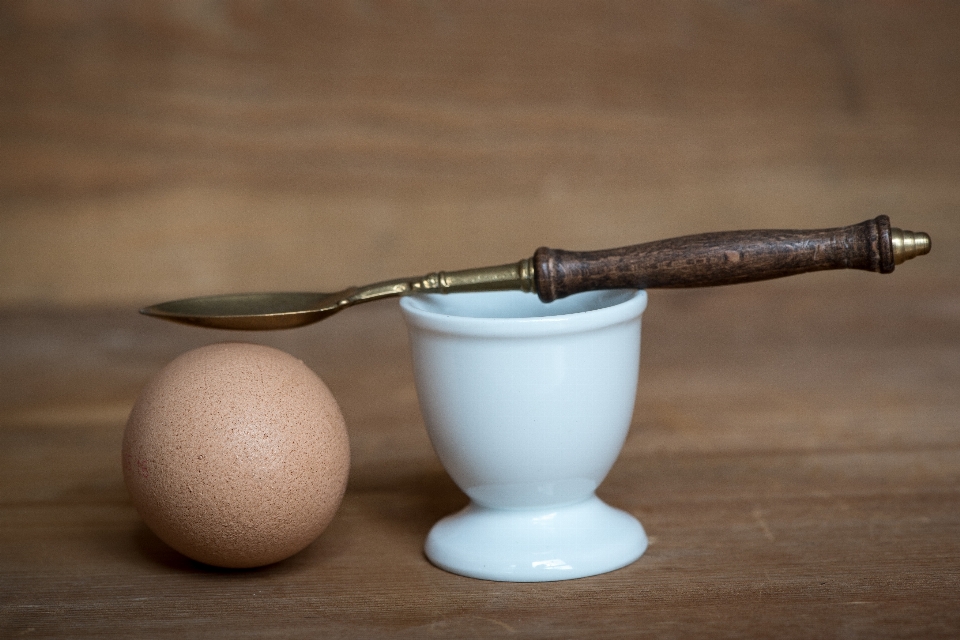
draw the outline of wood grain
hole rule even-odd
[[[821,230],[746,230],[697,234],[625,247],[588,252],[558,250],[542,247],[535,252],[533,262],[537,291],[542,301],[549,302],[577,293],[599,289],[643,289],[718,286],[753,282],[833,269],[859,269],[886,274],[893,272],[895,265],[889,217],[881,216],[856,225]]]
[[[0,2],[0,637],[518,637],[899,637],[960,636],[960,251],[960,82],[960,4],[947,0],[923,2],[486,2],[114,1],[76,3]],[[884,278],[861,272],[830,272],[714,290],[655,291],[646,314],[637,413],[623,453],[601,489],[603,498],[641,518],[653,542],[641,561],[611,574],[566,583],[511,585],[465,579],[434,568],[421,553],[431,523],[466,503],[431,451],[418,411],[404,329],[394,303],[375,303],[290,333],[246,335],[195,330],[138,317],[137,306],[192,295],[261,290],[328,290],[405,275],[516,261],[540,246],[600,249],[723,229],[831,227],[884,214],[897,226],[931,233],[936,249]],[[308,550],[278,565],[250,572],[215,571],[188,561],[160,543],[136,516],[122,483],[118,450],[126,414],[147,377],[188,348],[226,339],[265,342],[297,355],[324,378],[342,405],[350,430],[353,469],[344,504],[330,528]]]
[[[259,290],[337,290],[361,282],[520,260],[539,246],[600,249],[707,231],[750,228],[824,228],[886,214],[899,226],[960,240],[953,213],[960,202],[960,49],[960,12],[952,0],[911,3],[780,1],[740,3],[711,1],[420,3],[352,2],[195,2],[102,0],[87,6],[27,0],[0,4],[0,304],[144,304],[196,295]]]
[[[956,597],[960,584],[960,302],[956,289],[916,288],[901,279],[848,272],[843,283],[818,276],[721,289],[653,292],[645,320],[638,408],[625,449],[601,490],[602,498],[640,517],[653,545],[636,564],[610,574],[558,584],[503,584],[457,577],[431,566],[421,552],[430,525],[466,501],[435,459],[419,416],[402,321],[394,302],[362,306],[312,327],[279,334],[241,334],[192,329],[118,312],[9,311],[0,316],[0,611],[0,635],[7,637],[251,636],[318,637],[761,637],[955,637],[960,630]],[[280,564],[254,571],[215,571],[187,560],[158,541],[135,514],[121,481],[119,450],[124,416],[144,378],[184,350],[224,338],[265,342],[299,356],[325,379],[343,407],[350,431],[353,468],[344,504],[330,528],[308,550]]]

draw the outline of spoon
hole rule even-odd
[[[898,264],[930,251],[931,241],[928,234],[891,228],[888,216],[882,215],[855,225],[821,230],[757,230],[704,233],[608,250],[577,252],[539,248],[532,257],[511,264],[449,272],[438,272],[420,277],[397,279],[331,293],[286,292],[282,293],[248,293],[197,297],[162,303],[139,310],[142,314],[181,323],[212,328],[243,330],[270,330],[291,328],[318,322],[345,308],[368,301],[413,294],[515,290],[536,293],[545,303],[587,290],[632,288],[637,289],[715,286],[756,281],[822,270],[852,268],[890,274]]]

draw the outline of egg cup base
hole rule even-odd
[[[630,514],[612,507],[593,496],[582,502],[567,506],[530,509],[496,509],[472,503],[462,510],[441,520],[431,529],[425,544],[425,554],[434,565],[452,573],[478,579],[515,582],[537,582],[573,579],[606,573],[629,565],[643,554],[649,544],[641,523]]]

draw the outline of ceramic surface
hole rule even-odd
[[[533,294],[506,292],[408,297],[400,302],[409,329],[418,396],[431,441],[446,470],[472,501],[466,509],[435,524],[424,548],[432,563],[454,573],[493,580],[542,581],[582,577],[614,570],[635,561],[647,547],[646,534],[632,515],[606,505],[593,494],[621,450],[632,418],[640,356],[640,318],[646,304],[645,291],[602,291],[580,294],[545,305]]]

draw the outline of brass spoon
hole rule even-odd
[[[443,293],[512,290],[536,293],[545,303],[587,290],[631,288],[638,289],[714,286],[764,280],[820,270],[852,268],[890,274],[897,264],[929,252],[932,243],[928,234],[892,228],[886,215],[859,224],[823,230],[755,230],[698,234],[615,249],[586,252],[571,252],[540,247],[531,258],[505,265],[450,272],[439,272],[420,277],[392,280],[361,287],[353,287],[334,293],[250,293],[198,297],[163,303],[141,309],[141,313],[166,320],[213,328],[243,330],[268,330],[292,328],[318,322],[349,306],[378,299],[421,293]]]

